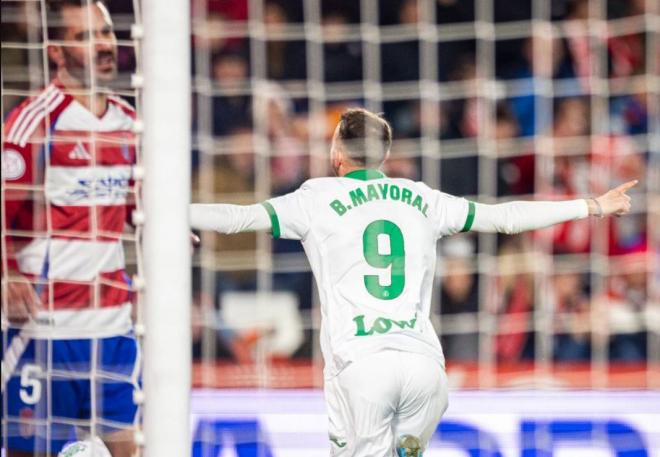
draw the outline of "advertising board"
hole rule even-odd
[[[461,391],[450,393],[450,406],[423,456],[431,457],[660,457],[660,391]],[[193,393],[192,410],[193,457],[317,457],[329,455],[330,445],[322,390],[198,390]]]

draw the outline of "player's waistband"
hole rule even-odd
[[[92,338],[104,338],[128,333],[132,327],[131,313],[132,307],[131,303],[125,303],[118,306],[88,309],[41,311],[36,319],[20,326],[21,334],[28,338],[45,339],[69,339]]]
[[[423,333],[409,332],[401,332],[375,336],[371,338],[355,338],[343,341],[330,347],[322,347],[325,364],[324,373],[325,379],[330,379],[337,375],[350,364],[370,355],[384,351],[394,351],[415,353],[426,356],[437,363],[443,370],[445,366],[445,358],[437,336],[428,332]]]

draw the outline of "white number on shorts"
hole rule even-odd
[[[20,398],[23,403],[30,405],[36,404],[39,400],[41,396],[42,386],[39,376],[41,374],[41,370],[40,366],[32,364],[25,364],[22,369],[20,381],[21,387],[19,393]]]

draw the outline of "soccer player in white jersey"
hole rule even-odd
[[[230,233],[252,230],[271,229],[273,237],[301,240],[318,286],[322,311],[321,346],[325,362],[325,394],[329,417],[329,432],[333,456],[388,457],[395,455],[421,455],[447,406],[447,386],[442,349],[430,320],[431,292],[435,270],[437,239],[470,230],[511,234],[595,215],[625,214],[630,208],[630,199],[624,192],[636,182],[627,183],[597,198],[557,202],[516,202],[494,205],[479,204],[434,190],[419,181],[389,178],[377,169],[365,168],[371,157],[376,157],[378,165],[387,159],[391,143],[391,128],[384,119],[363,109],[349,109],[342,115],[333,137],[330,158],[336,177],[310,179],[292,193],[271,199],[259,205],[192,204],[191,225],[195,228]]]
[[[139,351],[132,329],[132,286],[125,270],[122,234],[130,217],[132,168],[135,161],[134,109],[125,101],[113,95],[108,87],[117,76],[117,43],[108,11],[102,2],[83,0],[55,0],[46,2],[49,33],[48,56],[56,71],[47,87],[15,108],[4,123],[2,152],[3,218],[3,283],[2,320],[3,360],[2,364],[3,440],[9,457],[56,455],[78,430],[102,437],[113,457],[129,457],[135,449],[133,434],[137,408],[132,399],[138,379]]]

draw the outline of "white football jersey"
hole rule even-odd
[[[335,376],[348,364],[367,354],[389,349],[425,354],[444,366],[444,359],[438,338],[430,321],[431,296],[436,262],[436,243],[440,237],[468,230],[474,218],[474,206],[472,202],[433,190],[421,182],[387,177],[378,170],[365,169],[351,172],[344,177],[317,178],[306,181],[299,189],[289,194],[271,199],[264,203],[270,216],[273,237],[301,240],[315,276],[320,296],[322,317],[321,332],[321,346],[325,362],[325,378]]]

